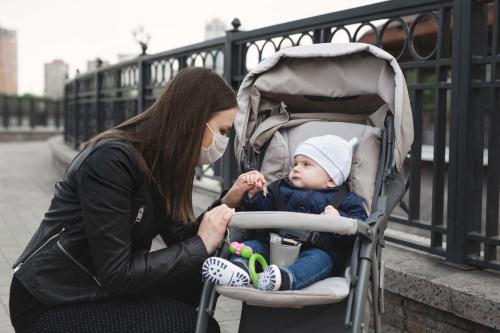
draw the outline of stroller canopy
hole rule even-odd
[[[346,115],[346,120],[352,119],[353,115],[366,112],[373,113],[382,106],[394,115],[395,136],[394,161],[397,170],[400,170],[413,140],[413,123],[408,92],[403,74],[394,57],[373,45],[361,43],[327,43],[287,48],[269,56],[248,73],[241,85],[238,94],[238,104],[239,108],[234,124],[236,132],[235,146],[236,156],[239,162],[243,148],[256,126],[257,113],[263,109],[263,96],[302,96],[317,99],[326,98],[332,101],[352,98],[356,99],[355,103],[342,103],[340,108],[332,106],[331,111],[322,107],[321,112],[332,112]]]

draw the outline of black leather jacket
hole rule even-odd
[[[117,295],[140,293],[152,287],[175,287],[175,280],[180,279],[187,273],[192,273],[200,269],[202,263],[208,256],[202,240],[196,235],[198,223],[184,223],[172,220],[166,213],[159,192],[147,178],[137,162],[137,153],[131,145],[117,140],[105,140],[84,150],[73,160],[66,173],[63,181],[56,183],[53,200],[40,225],[20,257],[13,266],[17,278],[38,300],[48,306],[107,298]],[[152,240],[159,233],[169,247],[150,253]]]

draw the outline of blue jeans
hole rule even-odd
[[[333,261],[330,255],[326,252],[317,248],[308,248],[300,251],[298,258],[292,265],[282,270],[289,274],[291,290],[296,290],[304,288],[331,275],[333,268]],[[248,240],[243,243],[252,248],[253,252],[261,254],[269,264],[270,260],[270,249],[269,240],[265,239],[258,239],[256,240]],[[248,272],[248,261],[236,255],[231,255],[229,258],[230,261],[245,267]]]

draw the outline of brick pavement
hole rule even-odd
[[[11,274],[10,266],[17,258],[35,230],[50,202],[53,191],[53,185],[61,178],[51,166],[51,153],[47,143],[43,141],[0,143],[0,303],[0,333],[13,332],[8,314],[8,297]],[[241,306],[240,302],[221,297],[218,303],[215,316],[219,322],[223,333],[236,332],[238,323]],[[209,192],[197,189],[193,195],[196,212],[199,212],[211,202],[212,196]],[[161,246],[159,242],[155,242],[155,249]]]

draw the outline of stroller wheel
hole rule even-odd
[[[241,268],[227,260],[217,257],[210,257],[204,261],[202,268],[202,274],[205,279],[220,285],[235,287],[245,287],[249,285],[250,279],[248,273]]]

